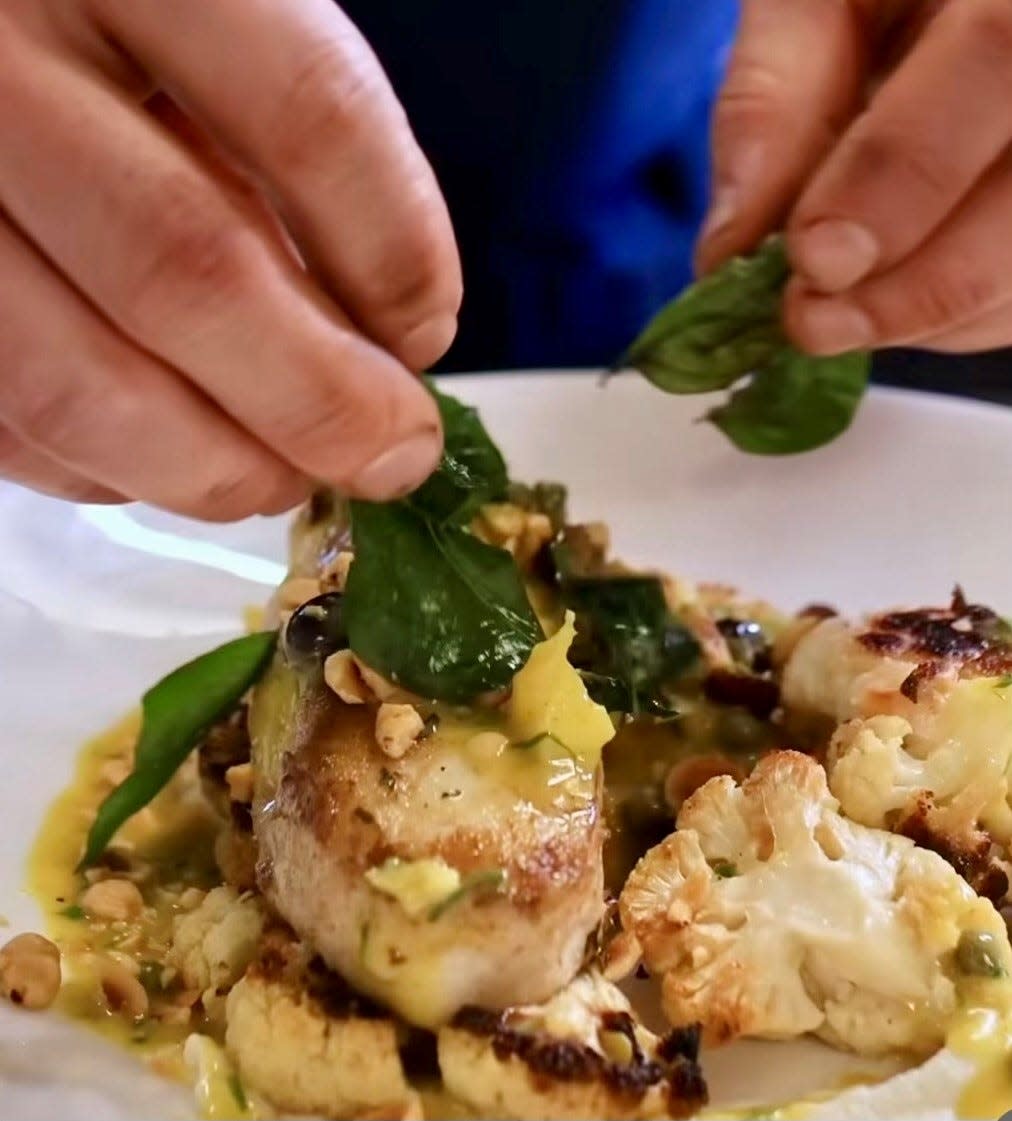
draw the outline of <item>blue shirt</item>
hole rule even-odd
[[[384,64],[438,176],[453,216],[464,265],[465,299],[459,335],[445,368],[508,368],[513,366],[604,365],[613,360],[655,310],[690,279],[691,250],[707,196],[708,120],[737,17],[737,0],[395,0],[349,0],[342,5],[367,37]]]

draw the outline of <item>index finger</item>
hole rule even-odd
[[[824,292],[844,291],[871,273],[882,273],[927,241],[1007,148],[1012,132],[1006,107],[1012,94],[1012,10],[1006,0],[965,0],[945,7],[926,27],[919,41],[877,91],[866,112],[854,122],[803,192],[787,229],[792,263],[812,286]]]
[[[697,248],[697,267],[704,273],[732,254],[747,251],[784,220],[799,190],[858,106],[865,66],[861,21],[856,8],[845,0],[743,0],[741,21],[729,68],[714,111],[712,137],[714,191],[712,205]]]
[[[461,295],[460,267],[450,220],[437,183],[378,61],[360,34],[331,0],[172,0],[94,0],[104,30],[144,64],[186,108],[207,123],[225,145],[265,181],[301,250],[360,328],[414,369],[434,363],[452,341]]]

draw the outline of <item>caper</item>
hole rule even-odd
[[[1001,945],[991,932],[966,930],[961,933],[956,950],[956,961],[959,968],[963,973],[994,978],[1005,977],[1006,970],[1002,960]]]
[[[151,994],[159,993],[163,990],[162,977],[163,967],[159,962],[152,960],[144,960],[140,962],[138,978],[146,991]]]
[[[729,617],[717,620],[717,628],[725,639],[734,661],[749,669],[759,672],[766,671],[768,660],[768,642],[762,626],[757,622],[750,620],[742,620]]]
[[[721,745],[734,752],[751,751],[761,747],[768,735],[768,726],[745,709],[736,707],[721,710],[719,715],[718,736]]]
[[[301,605],[291,616],[285,626],[282,645],[285,658],[293,666],[314,662],[319,663],[336,651],[348,647],[348,638],[343,616],[343,594],[336,592],[329,592],[316,597]]]

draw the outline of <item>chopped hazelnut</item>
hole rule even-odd
[[[231,799],[236,802],[248,804],[252,802],[255,774],[251,763],[247,762],[229,767],[225,773],[225,780],[228,786]]]
[[[329,688],[343,701],[348,704],[363,704],[371,699],[371,692],[362,679],[356,659],[349,649],[344,649],[331,654],[324,663],[324,679]]]
[[[384,754],[393,759],[401,759],[419,738],[425,727],[424,720],[412,705],[406,704],[382,703],[378,709],[375,728],[376,741]]]
[[[30,1010],[44,1009],[52,1004],[58,993],[61,982],[60,952],[57,946],[49,940],[35,933],[26,933],[17,936],[6,943],[0,951],[0,993],[14,1004]]]
[[[137,886],[128,879],[110,878],[92,884],[81,896],[80,904],[91,917],[113,921],[125,921],[138,917],[144,909],[143,898]]]
[[[321,594],[320,582],[316,578],[306,577],[292,577],[281,584],[276,593],[277,604],[282,610],[292,611]]]
[[[137,976],[120,962],[109,957],[95,956],[93,962],[103,995],[110,1011],[123,1014],[127,1018],[133,1021],[141,1020],[147,1015],[149,1003],[147,993]]]
[[[321,587],[326,591],[335,591],[343,593],[346,589],[348,574],[355,555],[350,551],[342,550],[328,563],[322,568],[320,581]]]

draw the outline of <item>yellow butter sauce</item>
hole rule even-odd
[[[263,1107],[253,1099],[241,1108],[227,1058],[214,1043],[220,1043],[220,1030],[206,1023],[167,1024],[152,1019],[136,1025],[109,1011],[88,960],[92,953],[145,953],[122,948],[131,933],[130,925],[93,923],[80,913],[78,900],[86,884],[76,867],[98,804],[110,788],[115,770],[129,763],[139,724],[135,713],[83,747],[70,784],[49,809],[28,861],[28,886],[46,915],[48,931],[62,946],[66,977],[57,1006],[71,1017],[134,1052],[160,1074],[186,1083],[196,1079],[200,1112],[206,1118],[264,1116]],[[189,765],[152,804],[118,833],[114,849],[150,867],[143,891],[150,902],[142,922],[145,945],[156,947],[167,941],[172,919],[178,912],[175,893],[186,884],[207,889],[221,881],[213,860],[214,819],[199,796],[195,768]],[[948,1045],[958,1055],[971,1061],[976,1069],[958,1094],[957,1113],[961,1118],[997,1118],[1012,1108],[1012,983],[990,984],[988,1001],[997,1007],[967,1009],[949,1034]],[[833,1091],[771,1108],[706,1112],[703,1116],[739,1119],[762,1117],[784,1121],[803,1121],[814,1108],[847,1088],[839,1084]],[[422,1092],[429,1116],[474,1117],[437,1089]],[[183,1043],[196,1030],[207,1037],[209,1060],[199,1072],[184,1060]],[[876,1081],[873,1077],[860,1076],[847,1080],[850,1084]],[[460,739],[476,732],[461,722]],[[441,731],[455,731],[452,720]]]
[[[956,1108],[958,1117],[969,1119],[998,1118],[1012,1109],[1012,982],[1004,984],[1006,1000],[1004,1008],[974,1008],[965,1012],[949,1034],[948,1045],[954,1053],[973,1062],[976,1071],[965,1085],[958,1099]]]
[[[69,1017],[133,1052],[159,1074],[185,1083],[193,1080],[183,1056],[183,1043],[194,1030],[214,1034],[214,1028],[196,1016],[183,1023],[168,1023],[152,1017],[136,1023],[109,1009],[93,960],[95,954],[133,960],[140,970],[161,963],[168,945],[173,919],[180,911],[179,896],[187,887],[209,888],[221,882],[213,857],[214,819],[200,795],[195,766],[190,763],[148,807],[124,825],[110,848],[143,874],[142,888],[147,905],[137,921],[105,922],[90,919],[78,902],[89,883],[77,869],[87,833],[101,799],[128,772],[139,727],[139,713],[133,713],[85,745],[78,757],[70,783],[49,808],[28,858],[26,885],[44,913],[47,933],[60,945],[64,977],[56,1007]],[[213,1116],[252,1117],[253,1113],[240,1113],[230,1092],[231,1112],[222,1112],[226,1098],[219,1091]]]

